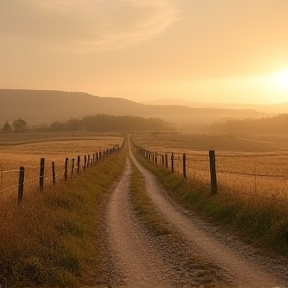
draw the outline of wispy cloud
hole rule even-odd
[[[181,18],[181,12],[168,0],[60,0],[0,0],[0,38],[13,39],[19,39],[27,41],[36,41],[40,44],[48,45],[54,47],[71,51],[85,51],[117,49],[123,47],[149,39],[160,34],[170,27],[173,23]]]

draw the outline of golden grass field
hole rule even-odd
[[[39,180],[40,158],[45,158],[44,186],[52,185],[52,162],[56,162],[56,182],[64,179],[64,169],[65,159],[68,158],[68,177],[71,177],[72,163],[72,159],[75,158],[75,167],[78,154],[81,158],[81,165],[83,165],[84,155],[93,155],[94,153],[107,150],[118,144],[122,145],[123,137],[119,136],[84,134],[75,135],[71,134],[64,135],[56,134],[26,134],[22,135],[12,134],[10,135],[1,135],[0,148],[0,198],[9,195],[17,193],[19,177],[19,167],[22,166],[25,168],[25,191],[38,187]],[[14,186],[15,188],[7,189]]]
[[[160,164],[162,159],[161,155],[168,154],[168,166],[171,167],[171,153],[174,152],[174,169],[176,173],[183,174],[183,153],[187,154],[187,178],[201,180],[205,185],[209,185],[210,179],[208,150],[215,150],[216,156],[216,164],[217,178],[219,191],[226,189],[226,193],[265,197],[282,201],[288,201],[288,135],[282,135],[277,137],[269,135],[250,137],[227,135],[187,134],[139,134],[134,136],[135,143],[149,151],[159,153],[158,160]]]

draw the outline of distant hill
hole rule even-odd
[[[6,120],[11,121],[20,117],[26,120],[30,125],[35,124],[50,123],[53,121],[58,121],[66,120],[70,118],[80,118],[88,115],[103,114],[120,116],[124,115],[148,117],[158,117],[174,123],[189,125],[197,125],[200,123],[207,124],[223,118],[228,118],[232,117],[241,119],[246,118],[258,118],[266,115],[251,109],[246,110],[203,108],[191,108],[186,106],[176,105],[146,105],[120,98],[92,96],[86,93],[80,92],[49,91],[39,90],[24,90],[0,89],[0,126]]]
[[[164,99],[158,99],[140,102],[143,104],[148,105],[181,105],[186,106],[192,108],[213,108],[218,109],[216,108],[225,109],[247,110],[251,109],[259,112],[270,113],[287,113],[288,111],[288,102],[273,104],[259,105],[261,104],[252,104],[224,103],[214,103],[196,102],[180,99],[166,98],[162,98]]]

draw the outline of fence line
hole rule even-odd
[[[107,156],[120,150],[123,147],[118,144],[113,146],[113,148],[108,149],[94,153],[93,153],[92,157],[90,154],[84,156],[83,165],[81,166],[81,156],[74,157],[69,160],[69,158],[65,158],[64,165],[59,165],[58,172],[56,174],[55,161],[50,164],[46,165],[45,158],[40,158],[40,166],[32,166],[20,167],[19,169],[15,169],[0,171],[0,176],[1,180],[0,185],[0,194],[3,195],[7,191],[18,188],[18,203],[22,203],[25,185],[32,182],[39,181],[39,190],[43,192],[45,180],[51,180],[54,186],[56,182],[56,178],[58,179],[63,177],[64,181],[68,181],[68,173],[71,179],[75,173],[76,174],[79,175],[82,166],[84,171],[91,166],[92,167],[105,160]],[[3,185],[2,177],[4,172],[5,174],[19,172],[18,181],[18,185],[14,185],[1,189]],[[26,169],[39,169],[39,176],[29,179],[25,179],[25,173]],[[47,171],[47,168],[53,171]],[[49,176],[45,176],[46,172]]]
[[[232,180],[234,176],[236,177],[247,176],[246,180],[242,178],[246,182],[239,181],[243,188],[244,183],[250,186],[249,190],[251,191],[251,186],[254,190],[254,195],[247,193],[250,196],[260,196],[258,192],[258,187],[262,185],[262,189],[270,189],[271,197],[262,194],[261,197],[274,200],[278,197],[280,202],[284,199],[288,201],[288,178],[288,153],[280,154],[273,153],[267,154],[246,154],[240,153],[236,155],[222,154],[215,156],[215,150],[210,150],[208,154],[198,153],[177,153],[169,151],[153,152],[146,149],[134,143],[141,155],[152,162],[156,165],[160,165],[171,170],[171,172],[181,174],[185,178],[191,177],[191,170],[193,179],[196,177],[208,180],[210,182],[211,192],[212,196],[218,193],[218,188],[217,183],[220,179],[220,187],[228,185],[226,179],[223,182],[223,176],[227,174],[231,175]],[[267,163],[259,161],[264,157],[272,157],[273,161],[270,165],[275,166],[279,166],[279,161],[283,166],[276,169],[274,168],[275,174],[269,172],[270,166],[267,168]],[[271,187],[271,182],[266,182],[273,178],[277,183],[279,190],[277,191],[273,183],[273,187]],[[232,158],[240,160],[238,161],[225,161],[225,158]],[[284,191],[287,195],[283,197],[278,196]],[[248,187],[246,185],[242,192],[242,189],[240,194],[246,194],[244,190]],[[255,167],[261,163],[266,163],[261,167]],[[232,185],[234,187],[237,180],[234,179]],[[250,161],[245,161],[246,157]],[[221,184],[226,181],[225,185]],[[268,184],[269,187],[264,187]],[[208,174],[203,174],[205,172]]]

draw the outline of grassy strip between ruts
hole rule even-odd
[[[153,173],[172,199],[184,207],[189,210],[195,211],[211,221],[221,225],[239,236],[247,242],[253,244],[257,247],[261,247],[271,253],[275,252],[283,256],[288,260],[288,210],[286,206],[269,200],[260,200],[256,198],[252,198],[248,199],[236,194],[231,196],[231,193],[217,195],[212,197],[208,186],[196,179],[183,179],[182,175],[173,174],[164,167],[156,166],[138,153],[133,146],[134,154],[144,167],[148,169]]]
[[[9,286],[22,287],[34,285],[56,287],[76,287],[81,284],[92,285],[102,275],[97,275],[97,267],[100,263],[97,245],[98,232],[97,228],[98,222],[99,205],[102,195],[110,189],[111,185],[120,175],[123,171],[127,154],[127,147],[114,154],[110,155],[104,161],[95,166],[88,169],[79,176],[66,183],[58,183],[55,187],[40,193],[30,193],[19,206],[7,202],[5,206],[1,207],[0,216],[1,221],[0,232],[0,280],[7,277]],[[94,275],[90,275],[93,270]]]
[[[153,204],[151,199],[149,197],[145,192],[145,183],[144,177],[141,173],[133,163],[131,163],[132,168],[132,172],[130,189],[133,206],[138,216],[140,216],[151,233],[157,236],[171,234],[171,230],[168,228],[167,224],[161,217],[153,208]]]

